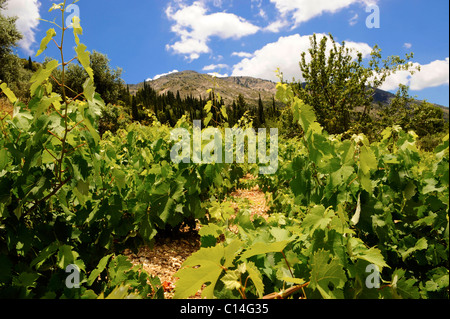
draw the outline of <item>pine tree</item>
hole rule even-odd
[[[139,121],[139,116],[137,104],[137,98],[134,96],[132,96],[132,101],[131,105],[132,113],[132,117],[134,121]]]
[[[273,99],[272,104],[272,113],[273,117],[277,117],[278,116],[278,112],[275,100],[275,96],[273,96],[272,101]]]
[[[261,99],[261,95],[259,93],[258,108],[258,119],[259,125],[263,125],[265,122],[264,108],[263,103]]]
[[[33,68],[33,64],[31,58],[31,56],[29,56],[27,69],[31,70],[32,72]]]

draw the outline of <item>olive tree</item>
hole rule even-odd
[[[293,84],[295,91],[302,100],[313,107],[316,113],[318,120],[328,132],[334,134],[349,133],[353,131],[360,131],[370,119],[369,115],[375,90],[383,84],[388,76],[399,70],[412,70],[412,63],[408,62],[413,56],[412,52],[403,58],[396,56],[391,56],[383,60],[381,56],[381,49],[375,45],[372,50],[369,61],[365,61],[363,54],[348,47],[345,42],[338,44],[331,34],[324,36],[319,40],[315,33],[310,39],[311,45],[307,52],[302,52],[300,64],[303,81]]]

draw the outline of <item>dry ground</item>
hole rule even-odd
[[[163,284],[165,292],[164,294],[166,299],[171,299],[173,296],[173,291],[177,278],[173,276],[180,268],[184,261],[195,252],[200,249],[200,237],[198,234],[199,224],[195,230],[191,230],[187,227],[181,231],[177,238],[161,238],[156,241],[153,248],[145,246],[140,248],[138,252],[135,254],[128,250],[123,253],[128,256],[134,264],[141,264],[149,274],[158,276]],[[265,194],[256,186],[250,189],[238,189],[229,195],[236,212],[240,209],[239,203],[248,200],[252,217],[256,214],[265,218],[269,217],[267,213],[269,209],[266,202]],[[200,298],[200,291],[196,295],[191,298]],[[252,176],[247,175],[244,179],[251,180]]]

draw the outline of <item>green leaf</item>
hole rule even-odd
[[[285,248],[291,241],[292,240],[286,240],[284,241],[276,242],[272,243],[258,242],[254,244],[244,251],[244,253],[240,256],[240,260],[248,259],[249,258],[253,256],[275,252],[282,252]]]
[[[118,169],[114,169],[113,172],[112,171],[114,177],[116,186],[121,190],[126,186],[126,175],[123,171]]]
[[[75,41],[78,46],[80,44],[78,35],[82,35],[83,34],[83,30],[81,27],[80,23],[80,19],[78,16],[74,16],[72,20],[72,24]]]
[[[36,287],[37,281],[36,283],[37,279],[41,276],[37,273],[23,272],[18,276],[13,278],[13,285],[27,288],[32,287]]]
[[[193,254],[184,262],[182,268],[174,276],[179,278],[176,284],[174,299],[186,299],[196,294],[197,291],[200,290],[203,284],[210,284],[202,291],[202,297],[206,297],[208,300],[214,298],[214,288],[223,270],[221,262],[224,255],[224,248],[221,244],[216,246],[208,248],[203,248]],[[191,268],[195,266],[200,266],[196,268]]]
[[[88,198],[89,194],[89,183],[82,180],[78,180],[77,184],[75,188],[73,188],[73,191],[76,197],[81,205],[84,206]]]
[[[370,147],[366,145],[362,145],[360,151],[360,166],[362,171],[364,175],[369,175],[370,171],[373,170],[377,169],[378,165],[378,163],[375,155],[373,151]]]
[[[85,50],[88,48],[84,45],[85,44],[80,43],[79,43],[75,49],[76,53],[77,53],[77,57],[80,63],[88,74],[92,81],[94,81],[94,76],[92,68],[90,66],[90,52]]]
[[[174,299],[185,299],[193,295],[199,290],[200,290],[203,284],[210,284],[202,291],[202,297],[206,297],[208,300],[214,298],[214,288],[222,272],[233,265],[233,261],[238,252],[241,248],[242,242],[238,240],[235,240],[225,247],[222,245],[217,245],[213,247],[203,248],[193,254],[183,263],[182,268],[173,276],[180,278],[176,284]]]
[[[199,231],[199,235],[203,237],[204,236],[213,236],[216,238],[217,238],[223,233],[223,229],[214,223],[209,223],[208,225],[204,226],[203,225]]]
[[[32,267],[36,266],[36,269],[39,269],[45,261],[49,258],[56,252],[58,248],[58,242],[54,242],[48,246],[40,252],[38,256],[31,262],[30,267]]]
[[[224,262],[223,266],[227,268],[228,268],[232,267],[234,259],[238,253],[242,248],[242,241],[238,240],[234,240],[224,248]]]
[[[226,111],[226,107],[225,105],[221,107],[221,113],[223,117],[227,120],[228,120],[228,116]]]
[[[361,195],[359,192],[358,197],[357,206],[355,212],[355,213],[351,220],[352,225],[356,225],[359,222],[361,210],[361,206],[360,195]]]
[[[52,12],[54,10],[61,9],[61,6],[65,5],[64,4],[64,2],[58,4],[54,3],[53,3],[51,8],[50,8],[48,12]]]
[[[294,94],[291,87],[286,84],[285,82],[284,84],[279,82],[276,86],[277,91],[276,94],[276,99],[284,103],[285,104],[289,104],[292,99],[294,98]],[[296,119],[295,119],[293,120],[298,120]]]
[[[428,245],[427,240],[425,237],[421,237],[416,243],[414,247],[411,247],[405,251],[401,251],[400,250],[403,261],[405,261],[406,258],[414,252],[418,250],[424,250],[428,248]]]
[[[205,127],[208,126],[208,125],[211,120],[213,116],[213,114],[212,113],[208,113],[204,120],[204,125]]]
[[[123,299],[141,299],[141,298],[138,294],[134,293],[131,292],[130,287],[129,285],[121,285],[114,288],[114,290],[104,299],[116,299],[114,300]],[[99,298],[99,299],[103,299],[103,292]]]
[[[334,211],[330,209],[326,209],[321,205],[317,205],[312,208],[309,211],[302,223],[302,228],[310,230],[310,235],[312,235],[316,229],[325,229],[331,221],[333,216],[335,216]]]
[[[343,298],[343,293],[341,290],[344,286],[347,279],[343,267],[336,258],[331,258],[329,251],[320,250],[315,252],[312,258],[311,267],[312,267],[309,287],[315,290],[319,290],[320,294],[326,299],[330,299]]]
[[[36,73],[34,73],[30,80],[31,85],[30,90],[31,96],[34,96],[37,88],[45,81],[49,78],[54,69],[56,69],[59,65],[58,61],[56,60],[52,60],[47,63],[45,67],[41,67]]]
[[[393,279],[391,284],[394,293],[394,297],[398,298],[415,299],[420,299],[420,294],[419,289],[416,285],[417,281],[411,278],[405,278],[405,270],[401,269],[396,269],[392,275]]]
[[[261,299],[264,293],[264,286],[261,273],[260,272],[253,262],[249,262],[247,263],[246,264],[246,269],[249,275],[249,276],[253,283],[259,296]]]
[[[310,105],[306,104],[301,100],[297,98],[294,98],[294,102],[292,106],[294,111],[294,116],[295,118],[295,113],[298,112],[299,123],[305,132],[307,132],[313,123],[316,123],[316,117],[315,113],[313,109]]]
[[[94,128],[89,120],[87,120],[83,122],[83,123],[86,127],[91,135],[96,145],[100,142],[100,136],[97,130]]]
[[[0,86],[0,88],[2,91],[7,97],[10,102],[14,104],[17,100],[17,98],[13,92],[9,89],[6,83],[1,83]]]
[[[351,257],[354,258],[365,260],[371,264],[377,265],[381,272],[384,266],[389,268],[384,259],[384,258],[379,249],[373,247],[369,249],[365,246],[364,242],[360,239],[351,237],[347,243],[348,252]]]
[[[227,271],[227,272],[221,279],[221,280],[224,284],[226,289],[230,290],[239,289],[242,287],[241,281],[240,279],[242,274],[239,270],[236,270],[232,271]]]
[[[132,269],[133,265],[129,259],[128,258],[128,257],[121,255],[117,255],[119,256],[116,256],[110,261],[108,269],[108,278],[110,281],[111,285],[116,285],[122,283],[128,279],[127,273]]]
[[[95,91],[94,82],[91,78],[87,78],[85,82],[83,84],[83,94],[85,97],[87,101],[91,101],[92,102],[94,101]]]
[[[59,247],[57,258],[58,262],[58,266],[62,269],[66,269],[67,265],[74,264],[76,259],[80,256],[79,255],[76,251],[73,251],[71,246],[65,245]]]
[[[55,29],[51,28],[49,30],[48,28],[46,35],[42,40],[40,45],[40,49],[37,51],[36,56],[36,57],[40,55],[42,52],[46,50],[48,44],[56,34],[56,33]],[[52,5],[55,6],[55,4]]]
[[[46,111],[51,104],[61,101],[61,98],[59,94],[57,94],[53,93],[50,97],[43,97],[36,109],[36,111],[34,115],[34,119],[35,119],[39,118],[42,113]]]

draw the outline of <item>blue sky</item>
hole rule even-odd
[[[309,37],[312,33],[326,34],[331,33],[338,42],[343,41],[368,57],[372,47],[376,44],[382,49],[383,59],[393,54],[403,57],[406,53],[414,52],[413,62],[423,70],[411,76],[403,71],[389,78],[382,88],[395,93],[399,83],[410,85],[410,94],[429,101],[449,106],[449,1],[445,0],[229,0],[131,0],[127,1],[111,0],[82,0],[77,3],[84,33],[80,40],[90,49],[107,54],[112,66],[123,68],[122,78],[128,83],[137,83],[172,71],[193,70],[205,73],[216,72],[218,76],[247,75],[276,81],[275,71],[278,66],[287,79],[302,79],[299,68],[300,52],[308,49]],[[55,1],[45,0],[9,0],[8,14],[19,16],[18,27],[25,36],[16,52],[22,57],[34,56],[47,29],[54,26],[35,18],[60,21],[59,13],[47,11]],[[373,4],[379,8],[379,28],[368,28],[365,20],[373,13]],[[46,55],[59,59],[58,53],[50,43]],[[66,57],[72,56],[73,41],[67,41]],[[45,59],[43,55],[33,59],[39,61]]]

